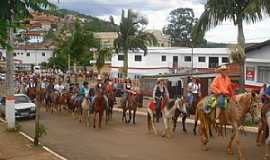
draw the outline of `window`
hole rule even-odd
[[[227,57],[222,57],[222,63],[229,63],[229,58]]]
[[[46,56],[45,52],[42,52],[42,56]]]
[[[20,55],[19,51],[17,54],[18,55]]]
[[[23,55],[23,52],[21,52],[21,55]]]
[[[142,61],[142,56],[140,55],[135,55],[135,61]]]
[[[30,56],[30,52],[27,52],[26,56]]]
[[[185,62],[191,62],[191,56],[185,56],[184,59]]]
[[[118,55],[118,61],[123,61],[124,59],[124,55]]]
[[[270,76],[270,67],[263,66],[259,66],[258,69],[258,82],[267,83],[269,82]]]
[[[206,58],[204,57],[198,57],[198,62],[205,62],[206,60]]]
[[[16,53],[13,53],[14,58],[16,55]]]
[[[166,56],[164,55],[161,57],[161,61],[164,62],[166,61]]]

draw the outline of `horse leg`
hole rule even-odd
[[[102,124],[103,112],[99,112],[99,128],[101,128]]]
[[[184,114],[182,120],[182,124],[183,130],[186,134],[187,132],[185,123],[187,116],[188,115]]]
[[[96,124],[95,126],[96,122],[96,116],[97,112],[94,112],[93,119],[93,128],[96,128]]]
[[[132,122],[131,121],[131,109],[128,110],[129,114],[129,118],[128,123]]]
[[[202,149],[205,151],[209,150],[208,149],[207,145],[208,141],[208,136],[207,132],[208,128],[209,127],[207,122],[206,121],[205,117],[202,113],[199,118],[198,116],[199,120],[200,118],[199,132],[202,145]]]
[[[148,131],[151,131],[152,130],[151,121],[151,115],[149,114],[152,114],[148,112],[148,109],[147,112],[147,123]]]
[[[154,114],[152,110],[148,108],[147,109],[147,113],[148,111],[150,123],[149,124],[151,129],[153,129],[155,135],[159,135],[158,134],[157,130],[155,124],[154,120],[155,122],[154,118]]]
[[[257,146],[261,146],[262,145],[261,140],[263,129],[263,124],[262,123],[264,122],[260,122],[259,126],[258,127],[258,132],[256,138],[256,142]]]
[[[232,124],[233,130],[232,128],[233,132],[230,138],[229,142],[227,146],[227,152],[228,154],[232,154],[232,143],[236,136],[236,133],[238,129],[237,130],[237,126],[234,125],[236,124]]]
[[[179,110],[177,109],[176,109],[173,119],[173,132],[175,132],[177,123],[177,120],[180,114]]]
[[[133,123],[135,126],[136,122],[136,110],[137,109],[133,110]]]

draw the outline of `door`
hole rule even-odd
[[[214,68],[218,67],[219,63],[219,58],[217,57],[209,57],[209,68]]]
[[[178,68],[178,56],[173,56],[173,68],[176,69]]]

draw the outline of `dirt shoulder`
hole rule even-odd
[[[4,123],[0,122],[0,160],[58,160],[58,159],[40,147],[34,147],[31,142],[18,133],[16,132],[9,132],[6,130],[6,126]]]

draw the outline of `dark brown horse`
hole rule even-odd
[[[132,116],[133,118],[133,124],[137,123],[136,122],[136,112],[138,107],[143,107],[143,95],[141,94],[137,94],[129,93],[128,95],[127,102],[124,102],[123,106],[123,110],[122,121],[126,120],[125,121],[125,123],[130,123],[131,121]],[[127,120],[126,114],[127,110],[129,113],[129,119]],[[133,117],[132,114],[132,110],[133,112]]]
[[[98,113],[99,117],[98,127],[101,128],[101,126],[103,115],[105,108],[105,100],[103,94],[99,92],[97,92],[96,95],[96,97],[94,98],[92,106],[93,106],[93,128],[96,128],[96,116]]]

